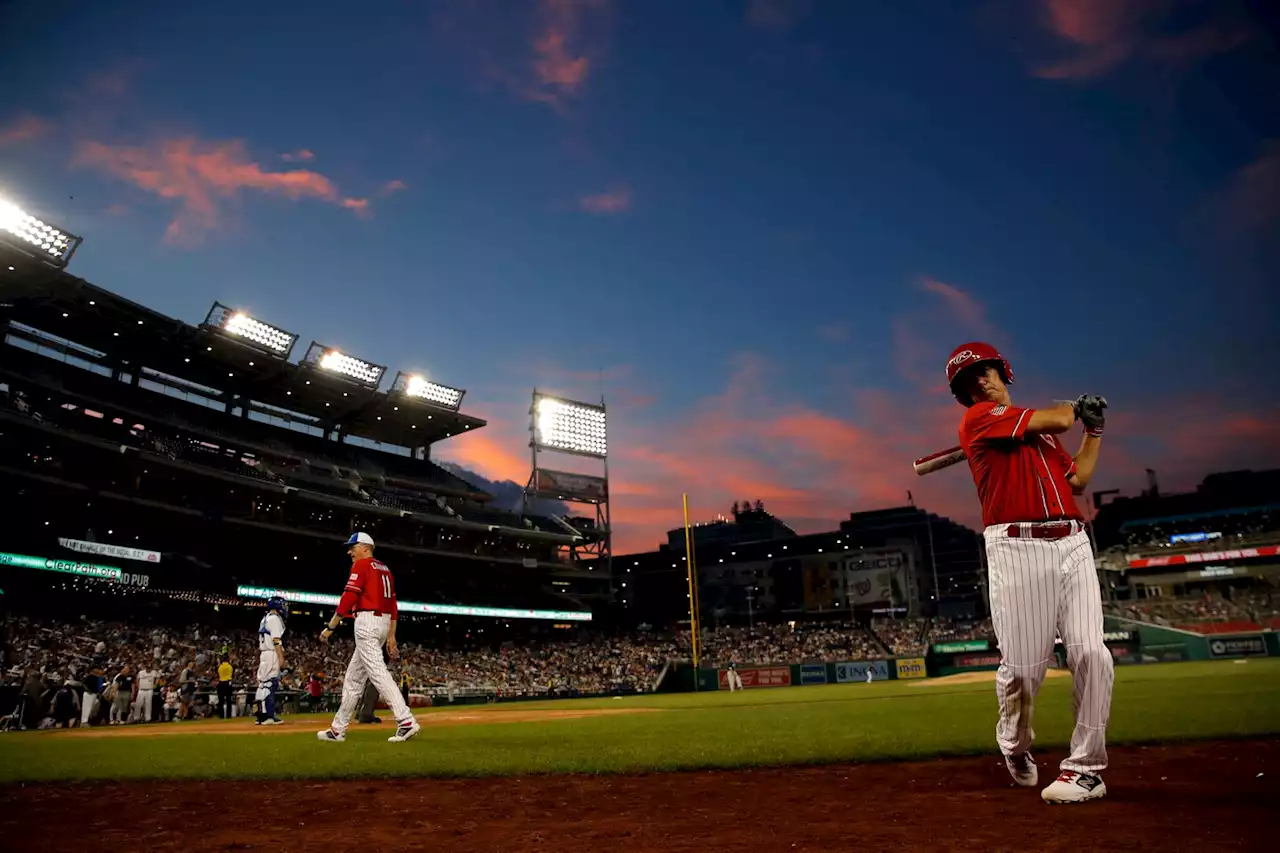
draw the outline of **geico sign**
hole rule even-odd
[[[903,566],[906,561],[905,555],[900,552],[875,557],[850,560],[850,568],[860,570],[873,569],[891,569]]]

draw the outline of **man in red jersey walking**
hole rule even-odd
[[[1105,741],[1114,673],[1112,656],[1104,643],[1101,594],[1090,541],[1073,497],[1086,489],[1096,467],[1105,419],[1106,400],[1092,395],[1040,410],[1014,407],[1008,389],[1014,378],[1009,363],[991,345],[974,341],[957,348],[947,362],[947,378],[953,394],[966,409],[958,431],[981,500],[993,625],[1002,657],[995,684],[1001,713],[995,734],[1010,774],[1019,786],[1037,786],[1039,772],[1031,754],[1034,701],[1054,652],[1055,638],[1061,635],[1074,681],[1075,726],[1068,757],[1060,763],[1060,774],[1041,794],[1048,803],[1084,802],[1105,796],[1106,788],[1099,774],[1107,765]],[[1079,451],[1072,458],[1055,437],[1070,430],[1078,418],[1086,430]]]
[[[341,704],[329,729],[318,732],[317,737],[322,741],[341,742],[367,682],[371,680],[397,720],[397,731],[387,740],[394,743],[407,741],[420,731],[420,726],[402,697],[381,653],[384,645],[391,660],[399,659],[395,635],[398,613],[393,578],[387,566],[373,557],[374,541],[366,532],[354,533],[347,541],[348,553],[352,560],[351,571],[336,612],[320,635],[321,642],[327,642],[343,618],[354,618],[355,649],[344,676]]]

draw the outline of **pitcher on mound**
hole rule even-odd
[[[974,341],[957,348],[948,360],[946,372],[951,391],[966,410],[958,432],[981,500],[993,625],[1002,658],[995,683],[1001,712],[995,735],[1010,774],[1019,786],[1037,786],[1039,772],[1031,755],[1034,701],[1054,652],[1055,638],[1061,635],[1074,681],[1075,726],[1068,757],[1060,763],[1060,774],[1041,794],[1048,803],[1073,803],[1102,798],[1107,791],[1099,773],[1107,766],[1105,739],[1114,678],[1113,659],[1104,643],[1101,594],[1090,541],[1073,496],[1085,490],[1096,468],[1107,401],[1091,394],[1040,411],[1013,406],[1008,389],[1014,378],[1009,362],[991,345]],[[1078,418],[1086,431],[1076,456],[1069,456],[1055,436],[1069,431]]]
[[[336,612],[320,635],[321,642],[327,642],[343,618],[354,618],[355,649],[344,675],[341,703],[330,728],[316,733],[320,741],[341,742],[367,682],[371,680],[394,715],[398,730],[387,740],[394,743],[404,742],[419,733],[420,727],[403,698],[381,654],[384,645],[391,661],[399,658],[395,635],[398,614],[393,578],[388,566],[373,558],[374,541],[367,533],[357,532],[346,541],[352,562],[350,574]]]

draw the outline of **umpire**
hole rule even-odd
[[[227,719],[232,717],[233,687],[232,683],[233,675],[233,668],[229,661],[229,657],[224,655],[218,667],[218,677],[217,692],[218,710],[220,718]]]

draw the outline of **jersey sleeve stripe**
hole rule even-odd
[[[1012,438],[1020,438],[1025,432],[1024,421],[1026,421],[1033,410],[1028,409],[1022,412],[1014,426],[1012,433]]]

